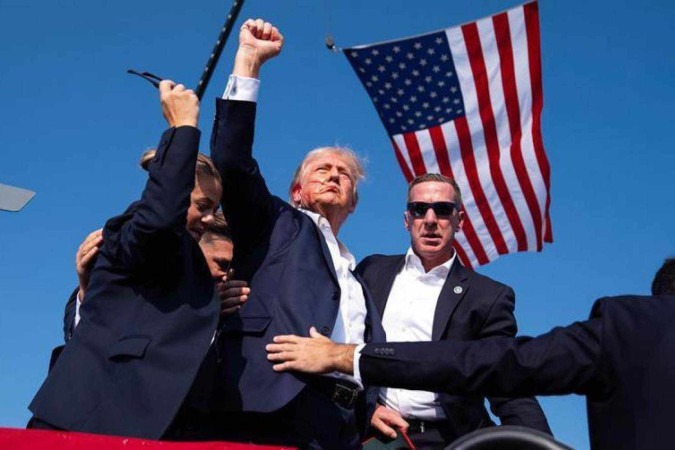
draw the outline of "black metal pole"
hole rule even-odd
[[[197,97],[201,100],[210,80],[225,45],[243,4],[245,0],[235,0],[232,7],[222,28],[213,50],[208,60],[201,77],[195,90]]]

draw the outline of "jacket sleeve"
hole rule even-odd
[[[607,388],[601,381],[602,319],[594,319],[558,328],[536,338],[504,338],[475,341],[445,341],[402,343],[367,344],[360,353],[360,370],[363,381],[371,385],[444,392],[462,395],[488,395],[512,397],[520,397],[536,395],[595,394]]]
[[[211,157],[219,171],[223,182],[222,208],[232,233],[235,246],[239,251],[256,243],[269,228],[274,216],[274,204],[273,199],[260,172],[259,166],[252,155],[256,106],[254,102],[217,99],[216,114],[211,140]]]
[[[132,270],[142,267],[150,267],[154,264],[174,260],[179,248],[180,236],[185,232],[187,211],[190,204],[190,198],[195,182],[195,170],[200,134],[199,130],[193,127],[184,126],[169,129],[163,133],[155,156],[148,166],[149,176],[140,200],[128,210],[127,214],[112,219],[105,225],[103,251],[107,252],[125,267]]]
[[[529,427],[546,433],[552,434],[545,415],[536,398],[532,397],[513,398],[488,396],[491,412],[499,418],[502,425],[516,425]],[[506,337],[514,337],[517,331],[516,319],[513,313],[515,304],[515,294],[509,286],[503,286],[498,292],[493,304],[479,335],[478,339],[490,338],[499,336]]]

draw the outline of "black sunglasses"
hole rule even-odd
[[[409,202],[407,205],[407,210],[413,218],[420,218],[424,217],[429,209],[432,208],[436,216],[440,218],[446,218],[450,217],[455,209],[458,208],[456,204],[451,202],[435,202],[431,203],[423,202]]]
[[[159,82],[160,82],[164,79],[160,77],[148,72],[139,72],[132,69],[127,69],[127,73],[135,75],[140,77],[146,80],[151,83],[154,87],[159,88]]]

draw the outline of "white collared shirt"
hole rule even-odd
[[[316,213],[300,208],[299,210],[311,218],[323,235],[330,253],[341,291],[339,313],[330,337],[334,341],[339,343],[356,344],[364,343],[365,321],[367,312],[362,287],[352,273],[356,264],[354,257],[343,244],[334,235],[330,224],[327,219]]]
[[[431,341],[433,325],[436,307],[440,293],[456,257],[456,253],[446,262],[426,272],[419,257],[410,248],[406,254],[404,267],[396,276],[387,301],[382,321],[387,337],[387,342],[408,342]],[[441,420],[445,418],[436,393],[425,391],[383,388],[380,393],[380,401],[390,408],[398,411],[403,417],[424,420]]]
[[[335,236],[327,219],[313,212],[300,208],[298,209],[312,219],[322,233],[328,247],[341,291],[338,315],[330,337],[334,342],[350,344],[364,344],[365,322],[367,312],[362,285],[357,281],[352,272],[356,264],[353,256],[344,245]],[[361,386],[361,382],[352,377],[335,372],[329,375],[336,377],[343,377]]]

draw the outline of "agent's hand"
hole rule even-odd
[[[160,98],[163,114],[170,127],[190,126],[197,127],[199,114],[199,100],[193,91],[185,88],[183,84],[177,84],[170,80],[162,80],[159,85]]]
[[[283,37],[277,28],[270,23],[266,22],[261,19],[248,19],[242,26],[240,30],[239,41],[239,47],[235,59],[233,74],[238,76],[254,78],[259,78],[259,72],[260,68],[264,62],[276,56],[280,53],[283,46]]]
[[[229,280],[229,273],[228,276],[224,277],[224,282],[218,284],[217,286],[221,303],[221,315],[228,315],[237,312],[246,301],[250,292],[250,288],[248,286],[246,281],[238,280]]]
[[[371,426],[387,437],[394,439],[397,437],[396,430],[407,431],[409,424],[402,417],[399,412],[378,404],[371,419]]]
[[[84,301],[85,292],[89,282],[90,274],[103,241],[102,229],[98,229],[89,234],[80,245],[76,254],[76,269],[80,291],[79,296],[80,301]]]
[[[267,344],[268,360],[274,362],[273,370],[282,372],[292,370],[308,373],[325,373],[336,371],[348,374],[353,374],[353,356],[356,345],[346,344],[338,344],[319,333],[312,326],[309,338],[292,335],[275,336],[272,344]]]

